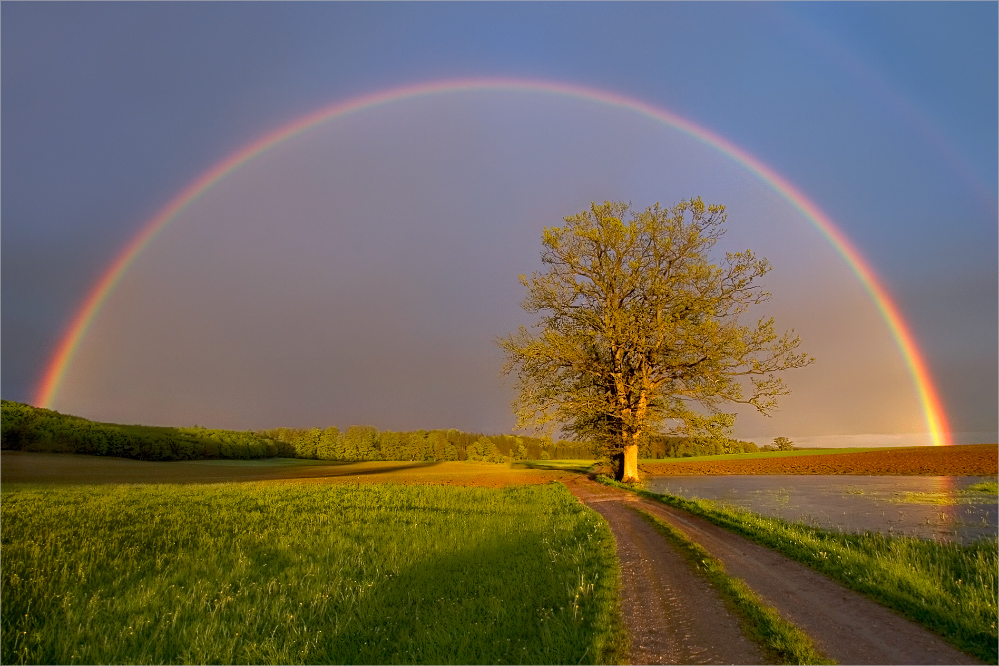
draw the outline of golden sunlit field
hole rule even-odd
[[[615,658],[617,571],[613,539],[606,524],[559,484],[536,484],[494,488],[409,484],[260,482],[209,484],[45,485],[3,483],[3,594],[0,662],[18,663],[592,663]]]
[[[986,476],[999,474],[999,450],[995,444],[981,444],[943,447],[910,447],[846,453],[831,453],[827,450],[810,455],[803,451],[794,451],[794,455],[762,454],[747,459],[733,460],[721,455],[710,460],[688,461],[681,459],[643,463],[639,469],[646,475],[723,475],[746,474],[831,474],[969,476]]]
[[[373,461],[352,463],[282,458],[254,460],[210,460],[163,462],[140,461],[118,458],[78,455],[4,451],[0,456],[0,483],[59,483],[82,484],[107,483],[209,483],[255,481],[283,481],[290,480],[321,483],[415,483],[494,487],[544,483],[569,478],[573,473],[556,469],[532,469],[525,466],[471,462],[421,462]]]

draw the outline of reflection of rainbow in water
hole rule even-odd
[[[941,404],[924,361],[900,311],[865,260],[828,216],[795,187],[759,160],[718,135],[670,112],[618,94],[563,83],[510,79],[470,79],[426,83],[396,88],[340,102],[307,115],[264,136],[226,158],[204,173],[181,192],[133,238],[95,284],[73,318],[44,374],[34,404],[48,408],[54,401],[63,378],[79,344],[106,299],[133,261],[167,224],[201,195],[242,165],[278,144],[326,122],[382,105],[430,95],[483,91],[506,92],[532,92],[564,96],[629,110],[675,129],[717,150],[755,175],[770,186],[799,211],[829,242],[852,269],[882,315],[908,367],[924,413],[925,422],[935,446],[949,444],[949,430]]]

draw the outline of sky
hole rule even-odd
[[[325,107],[394,89],[449,80],[531,80],[626,98],[686,120],[738,148],[785,179],[825,214],[865,259],[910,331],[957,443],[997,440],[999,305],[997,246],[997,61],[996,3],[5,3],[0,6],[0,387],[3,398],[37,404],[43,376],[81,305],[117,258],[165,207],[202,175],[261,138]],[[780,435],[819,445],[927,443],[925,416],[909,369],[879,310],[841,254],[780,192],[717,147],[629,108],[551,92],[494,88],[398,98],[316,126],[241,164],[175,216],[124,271],[77,345],[49,407],[101,421],[242,428],[368,424],[384,429],[453,428],[486,432],[511,432],[513,386],[498,375],[503,358],[493,341],[533,319],[517,307],[524,294],[515,276],[540,269],[541,229],[600,200],[625,200],[640,208],[696,196],[728,206],[726,249],[753,248],[772,262],[767,309],[782,330],[794,328],[817,363],[785,377],[793,392],[770,419],[741,410],[735,435],[763,442]]]

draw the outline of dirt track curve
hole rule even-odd
[[[954,648],[933,633],[815,571],[780,554],[690,514],[580,476],[565,483],[575,496],[606,518],[617,541],[622,573],[622,612],[632,638],[630,663],[760,663],[764,655],[740,634],[738,623],[714,592],[634,509],[645,511],[673,525],[723,563],[728,573],[741,579],[785,618],[807,633],[820,651],[842,664],[974,664],[981,663]]]

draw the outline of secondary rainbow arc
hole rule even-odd
[[[335,103],[304,116],[263,136],[209,168],[176,196],[131,239],[88,293],[68,326],[46,368],[36,394],[35,405],[51,407],[80,342],[111,292],[132,263],[170,221],[208,190],[242,165],[277,145],[321,124],[381,105],[429,95],[476,91],[534,92],[567,96],[629,110],[676,129],[724,154],[769,185],[802,214],[824,236],[843,258],[871,297],[896,342],[912,377],[934,445],[950,444],[949,430],[944,411],[925,362],[901,313],[868,263],[844,234],[821,209],[793,185],[761,161],[721,136],[671,112],[616,93],[558,82],[512,79],[464,79],[440,81],[397,87]]]

